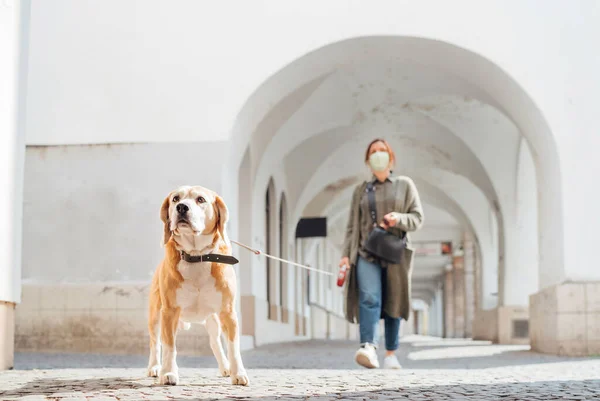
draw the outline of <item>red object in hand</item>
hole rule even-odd
[[[337,285],[338,287],[342,287],[344,284],[347,273],[348,267],[347,265],[342,265],[344,266],[341,266],[338,274]]]

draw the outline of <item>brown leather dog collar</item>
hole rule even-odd
[[[239,263],[239,260],[233,256],[213,253],[201,255],[193,256],[181,250],[181,259],[189,263],[211,262],[227,264],[232,265]]]

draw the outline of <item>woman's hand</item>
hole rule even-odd
[[[348,268],[350,267],[349,258],[347,257],[342,257],[339,264],[339,267],[341,267],[345,265],[349,267]]]
[[[384,216],[383,221],[380,225],[381,227],[385,229],[385,228],[394,227],[397,223],[398,222],[393,213],[389,213]]]

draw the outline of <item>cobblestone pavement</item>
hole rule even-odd
[[[484,342],[411,337],[402,341],[400,356],[404,369],[399,371],[357,369],[352,359],[357,344],[343,341],[313,341],[267,346],[245,352],[243,356],[251,381],[249,387],[232,386],[228,378],[219,377],[214,359],[207,357],[179,357],[181,385],[174,387],[159,386],[154,379],[144,377],[146,357],[140,356],[21,354],[16,355],[16,370],[0,373],[0,400],[190,400],[197,399],[258,400],[402,400],[437,400],[460,399],[485,400],[600,400],[600,358],[562,358],[529,352],[527,347],[490,345]]]

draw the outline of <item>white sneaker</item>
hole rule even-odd
[[[397,355],[391,355],[384,358],[384,369],[400,369],[402,368],[396,356]]]
[[[364,367],[372,369],[373,368],[379,368],[379,363],[378,358],[376,353],[376,349],[371,343],[367,343],[357,351],[355,355],[355,359],[358,364]]]

